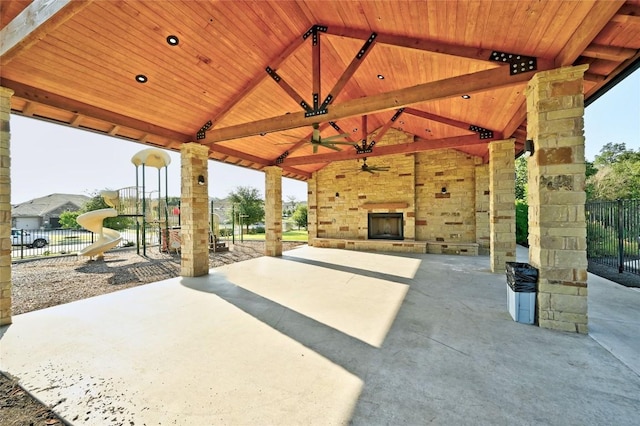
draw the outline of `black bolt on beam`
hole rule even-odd
[[[537,70],[537,58],[529,56],[510,53],[497,51],[493,51],[490,56],[489,60],[497,62],[507,63],[510,64],[510,75],[515,75],[524,72],[534,71]]]
[[[319,99],[319,95],[318,93],[314,93],[313,95],[313,99],[314,109],[317,110],[318,108]]]

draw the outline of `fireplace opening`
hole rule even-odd
[[[368,213],[368,239],[374,239],[403,240],[403,213]]]

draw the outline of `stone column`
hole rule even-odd
[[[317,238],[318,225],[317,196],[317,173],[314,172],[311,178],[307,180],[308,191],[307,196],[308,216],[307,220],[308,242],[308,246],[313,246],[315,238]]]
[[[277,166],[269,166],[264,168],[265,176],[265,233],[266,231],[265,255],[274,257],[282,255],[282,169]]]
[[[207,275],[209,271],[209,247],[208,174],[208,147],[197,143],[184,143],[181,147],[181,237],[182,241],[181,252],[181,276],[192,277]],[[204,182],[199,182],[199,177],[202,177]]]
[[[583,333],[588,333],[587,300],[587,271],[585,205],[586,197],[584,190],[585,178],[583,120],[584,111],[583,76],[589,65],[573,66],[538,73],[530,81],[526,91],[527,105],[527,132],[534,145],[534,153],[528,161],[529,245],[529,263],[539,270],[537,305],[538,322],[541,327]]]
[[[11,98],[14,92],[11,89],[0,87],[0,326],[11,324],[12,301],[11,292],[12,287],[11,274],[11,206],[10,202],[11,194],[10,169],[10,122]]]
[[[476,242],[478,245],[478,254],[485,255],[490,254],[490,219],[489,215],[490,205],[490,193],[489,189],[490,183],[489,164],[483,164],[482,159],[478,158],[475,169],[475,212]]]
[[[489,144],[489,178],[490,204],[489,208],[490,232],[490,263],[492,272],[506,272],[505,263],[515,261],[516,250],[515,229],[515,153],[514,139],[502,141],[494,141]]]

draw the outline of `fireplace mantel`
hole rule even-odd
[[[410,205],[406,202],[390,202],[376,203],[370,202],[372,203],[365,203],[360,206],[363,209],[369,210],[378,209],[403,209],[408,207]]]

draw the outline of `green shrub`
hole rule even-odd
[[[520,200],[516,200],[516,243],[528,247],[528,205],[526,201]]]

